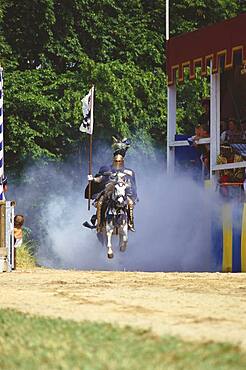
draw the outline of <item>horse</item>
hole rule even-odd
[[[112,238],[113,234],[119,235],[119,248],[122,253],[126,250],[128,242],[128,203],[127,192],[130,186],[126,181],[124,173],[118,172],[113,175],[110,190],[107,195],[104,226],[98,235],[98,239],[102,242],[102,244],[107,246],[107,255],[110,259],[114,257],[113,249],[112,244]]]

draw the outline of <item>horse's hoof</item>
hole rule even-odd
[[[114,255],[113,253],[108,253],[108,258],[111,259],[115,256]]]
[[[125,252],[126,248],[126,245],[122,245],[121,247],[120,245],[120,250],[121,252]]]

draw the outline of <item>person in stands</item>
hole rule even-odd
[[[209,167],[210,163],[209,159],[210,155],[209,144],[204,144],[199,143],[199,140],[205,138],[209,138],[209,132],[210,134],[209,126],[205,123],[200,123],[202,124],[198,124],[195,128],[195,135],[187,139],[190,145],[194,146],[196,149],[200,158],[200,159],[202,166],[202,178],[205,179],[208,177],[209,173]]]
[[[242,137],[242,139],[245,143],[246,139],[246,119],[245,119],[241,121],[240,125]]]
[[[201,115],[199,119],[199,123],[208,126],[210,126],[210,98],[208,97],[204,97],[206,98],[203,98],[201,103],[202,105],[203,110],[203,114]]]
[[[237,124],[236,120],[233,118],[229,118],[228,123],[228,127],[221,135],[221,143],[231,143],[240,142],[242,139],[242,133],[240,129]]]
[[[193,146],[197,146],[200,138],[201,138],[201,126],[199,123],[195,128],[195,134],[187,139],[188,143]]]
[[[201,155],[201,159],[203,166],[203,175],[204,179],[208,178],[209,177],[210,165],[210,148],[209,144],[201,144],[200,147]],[[206,124],[201,124],[200,134],[200,138],[209,138],[210,134],[210,129],[208,125]]]
[[[220,121],[220,133],[221,133],[227,130],[228,126],[227,120],[223,119]]]

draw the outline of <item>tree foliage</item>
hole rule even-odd
[[[47,157],[52,159],[62,159],[78,150],[82,139],[78,129],[82,119],[81,105],[80,101],[93,83],[96,88],[95,115],[95,137],[110,140],[112,134],[118,133],[129,136],[146,144],[164,145],[166,133],[166,79],[165,72],[164,35],[165,3],[160,0],[22,0],[1,0],[0,15],[0,60],[5,72],[5,140],[6,162],[10,166],[20,166],[29,158]],[[171,2],[171,35],[180,34],[236,15],[246,10],[245,1],[225,0],[179,0]],[[183,122],[190,124],[195,121],[200,109],[199,98],[206,90],[206,84],[201,79],[196,82],[183,85],[179,92],[178,119],[180,130],[184,129]]]

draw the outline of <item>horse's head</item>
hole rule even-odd
[[[126,181],[124,173],[119,172],[114,175],[114,190],[112,194],[112,199],[114,203],[117,208],[122,208],[126,206],[127,204],[127,194],[126,190],[128,187],[129,186]]]

